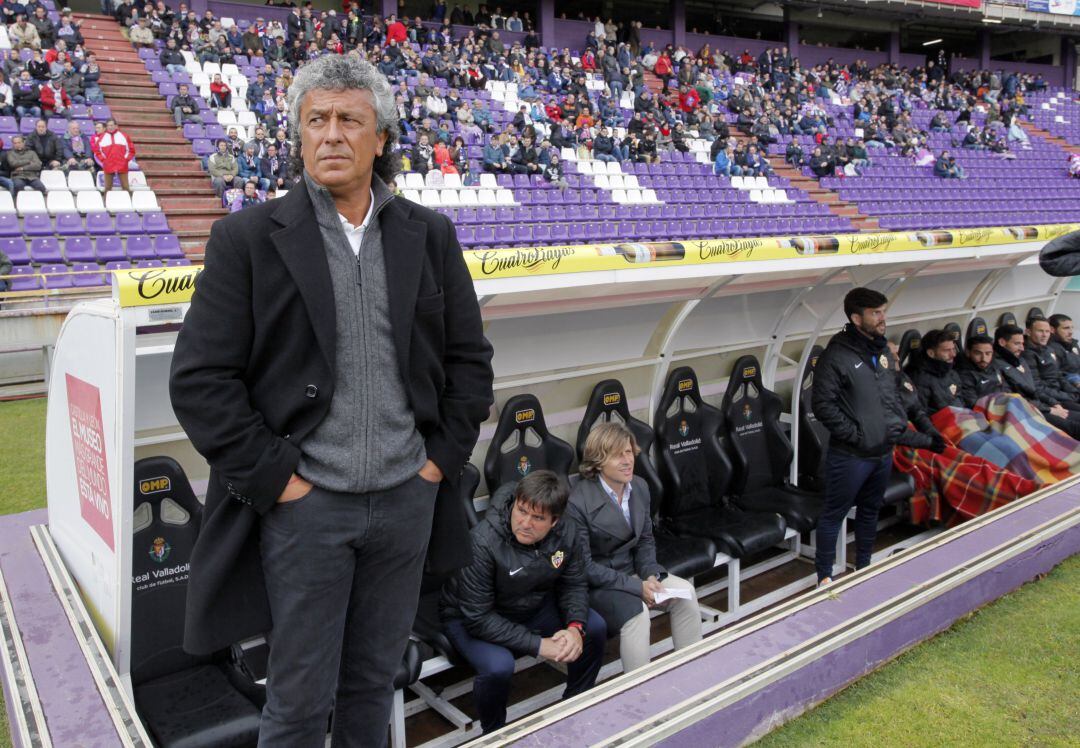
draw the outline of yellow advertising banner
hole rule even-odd
[[[118,298],[120,305],[124,307],[177,304],[190,301],[195,287],[195,283],[203,268],[198,266],[143,268],[119,270],[114,272],[114,298]]]
[[[464,251],[466,260],[474,280],[637,268],[681,266],[733,262],[779,260],[818,255],[861,255],[879,253],[973,247],[1048,240],[1080,229],[1080,224],[935,230],[903,232],[693,240],[682,241],[514,248]]]
[[[821,255],[858,255],[999,245],[1048,240],[1080,229],[1080,224],[1049,225],[805,236],[722,239],[465,250],[464,257],[474,280],[657,267],[666,267],[753,261],[782,260]],[[190,300],[201,266],[121,270],[115,273],[120,304],[125,307],[182,303]]]

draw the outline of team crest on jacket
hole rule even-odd
[[[914,392],[914,388],[913,384],[909,381],[905,379],[903,382],[903,386],[910,392]]]
[[[1021,364],[1016,367],[1016,369],[1021,373],[1025,373],[1025,369],[1023,365]]]
[[[949,388],[950,394],[955,395],[957,391],[957,386],[954,382],[948,386],[950,387]]]
[[[517,469],[520,475],[525,476],[530,472],[531,468],[531,464],[527,456],[523,455],[519,458],[519,463]]]
[[[553,568],[558,569],[562,564],[565,558],[565,553],[561,550],[557,550],[551,557],[551,561]]]
[[[881,354],[879,358],[879,363],[882,368],[888,368],[889,364],[888,358],[885,354]]]

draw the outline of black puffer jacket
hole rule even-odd
[[[1013,393],[1020,395],[1045,414],[1057,401],[1047,396],[1039,390],[1033,371],[1021,358],[1015,356],[1001,346],[994,344],[995,355],[991,365],[996,371],[1000,373],[1006,385]]]
[[[1021,357],[1027,367],[1032,369],[1038,389],[1048,397],[1057,402],[1073,401],[1077,399],[1077,389],[1066,380],[1060,368],[1057,356],[1048,346],[1037,346],[1031,338],[1026,338],[1025,343],[1025,349]]]
[[[995,361],[992,361],[986,370],[979,369],[968,359],[964,357],[957,362],[956,370],[960,379],[960,397],[965,407],[972,408],[977,400],[986,396],[1001,393],[1007,393],[1011,391]]]
[[[929,413],[935,413],[945,407],[963,407],[960,397],[960,377],[950,364],[927,356],[921,356],[912,372],[912,380]]]
[[[1062,372],[1067,375],[1072,374],[1080,374],[1080,343],[1074,340],[1066,344],[1056,337],[1052,337],[1047,347],[1056,354],[1058,363]]]
[[[576,547],[578,533],[572,519],[565,514],[540,542],[530,546],[519,544],[510,528],[510,513],[513,502],[513,484],[506,484],[496,491],[484,520],[471,531],[473,563],[456,572],[443,587],[440,602],[440,614],[443,621],[462,619],[468,632],[475,638],[505,647],[520,655],[538,655],[542,636],[521,625],[538,610],[546,597],[554,593],[566,625],[575,621],[585,625],[588,614],[588,585],[583,556]]]
[[[896,372],[899,397],[909,421],[914,426],[915,430],[908,429],[899,437],[898,444],[905,446],[922,449],[931,449],[934,443],[934,436],[940,437],[940,433],[933,424],[928,416],[924,405],[912,380],[902,371]]]
[[[895,374],[896,363],[883,338],[872,342],[849,324],[831,339],[815,368],[812,408],[814,415],[830,432],[830,448],[858,457],[870,458],[885,456],[898,441],[906,428],[907,418],[897,390]]]

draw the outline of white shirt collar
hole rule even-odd
[[[355,226],[350,223],[346,217],[339,213],[338,214],[345,235],[355,255],[359,256],[359,252],[362,244],[363,239],[372,219],[375,205],[373,190],[369,188],[369,208],[360,226]]]

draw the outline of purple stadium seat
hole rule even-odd
[[[55,264],[46,264],[41,266],[40,271],[44,276],[44,286],[48,289],[71,288],[73,284],[73,277],[68,266],[62,263]]]
[[[162,212],[150,212],[141,215],[143,232],[149,234],[162,234],[170,231],[165,214]]]
[[[106,263],[106,271],[130,269],[132,266],[130,262],[125,260],[120,261],[113,261]]]
[[[457,238],[462,247],[471,247],[475,242],[475,228],[470,225],[459,225],[457,228]]]
[[[0,250],[5,253],[14,265],[30,264],[30,258],[25,239],[19,237],[14,238],[4,238],[0,239]]]
[[[58,136],[62,136],[67,130],[67,120],[61,117],[52,117],[48,120],[47,127],[48,131]]]
[[[116,236],[100,236],[95,240],[96,256],[98,261],[108,263],[125,260],[126,258],[121,238]]]
[[[210,140],[203,138],[198,138],[192,141],[192,150],[195,155],[200,157],[211,155],[216,149],[212,144]]]
[[[112,235],[115,233],[113,218],[106,213],[89,213],[86,217],[86,233],[97,236]]]
[[[31,240],[30,252],[31,260],[35,263],[62,263],[64,259],[60,248],[59,241],[54,237],[48,237],[36,238]]]
[[[183,136],[188,139],[192,140],[205,137],[205,126],[199,123],[185,123],[183,126]]]
[[[0,214],[0,237],[6,237],[21,236],[22,232],[19,223],[18,217],[13,214]]]
[[[494,241],[497,246],[511,246],[514,242],[514,227],[504,223],[500,223],[495,228],[495,232]]]
[[[14,134],[19,132],[18,122],[15,117],[9,116],[0,116],[0,134]]]
[[[484,225],[476,227],[474,240],[476,245],[483,246],[493,246],[495,242],[495,235],[494,228],[489,225]]]
[[[95,258],[94,248],[90,238],[83,236],[74,236],[66,239],[64,246],[64,253],[66,260],[70,263],[80,263],[93,262]]]
[[[127,237],[127,254],[128,258],[134,261],[156,259],[152,241],[149,236],[141,235]]]
[[[70,108],[71,116],[75,119],[90,119],[90,108],[84,104],[73,104]]]
[[[90,108],[92,119],[96,121],[106,121],[112,117],[111,109],[107,105],[101,104],[93,104]]]
[[[115,228],[116,232],[122,235],[142,234],[144,231],[142,221],[138,213],[134,212],[120,212],[115,215]]]
[[[104,274],[100,272],[101,268],[98,264],[90,262],[88,263],[77,263],[71,267],[74,272],[72,282],[74,287],[95,287],[108,285],[109,282]]]
[[[165,261],[165,266],[170,267],[191,266],[192,262],[188,259],[185,258],[181,259],[170,259]]]
[[[159,94],[163,96],[173,96],[178,94],[178,85],[170,81],[165,81],[158,84]]]
[[[134,267],[142,269],[157,268],[162,267],[162,262],[157,260],[143,260],[136,263]]]
[[[223,138],[227,137],[226,132],[222,125],[215,123],[213,124],[207,124],[205,130],[205,137],[214,143]]]
[[[23,228],[23,234],[36,237],[51,236],[55,233],[52,220],[47,214],[32,214],[24,217]]]
[[[184,254],[178,238],[173,234],[157,235],[153,239],[154,251],[157,257],[163,259],[184,259]]]
[[[40,276],[36,275],[35,269],[28,265],[16,265],[12,270],[11,275],[20,277],[9,279],[9,290],[14,291],[27,291],[40,290],[42,287],[42,280]]]
[[[82,235],[86,233],[86,228],[82,218],[78,213],[64,213],[55,216],[55,230],[57,234],[61,236],[72,235]]]

